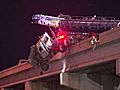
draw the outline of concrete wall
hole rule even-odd
[[[71,72],[68,72],[62,73],[60,80],[62,83],[59,84],[69,87],[74,88],[78,90],[118,90],[118,85],[120,88],[120,77],[116,75],[115,64],[114,62],[110,62],[108,63],[103,64],[105,63],[103,63],[99,65],[93,66],[91,66],[87,68],[82,70],[82,69]]]
[[[36,81],[31,82],[31,90],[71,90],[69,87],[61,86],[60,87],[59,80],[48,81],[48,82],[36,80]]]
[[[1,88],[0,90],[120,90],[120,76],[117,76],[116,73],[116,64],[113,60],[112,62],[102,63],[97,65],[93,65],[88,67],[83,68],[71,71],[72,72],[62,72],[59,76],[59,74],[52,76],[39,79],[27,81],[25,83],[19,84],[12,86],[4,88]]]
[[[110,75],[108,74],[94,73],[89,74],[85,73],[79,74],[81,73],[76,73],[77,75],[81,75],[80,76],[77,81],[73,81],[76,80],[71,78],[70,79],[71,75],[70,76],[68,75],[69,73],[64,73],[63,77],[66,77],[67,76],[68,79],[62,83],[62,85],[73,88],[76,88],[76,90],[119,90],[117,89],[120,82],[120,77],[115,76],[117,75],[111,74]],[[79,82],[79,84],[77,83],[78,86],[74,87],[72,87],[76,85],[74,85],[75,83],[73,82]],[[72,83],[73,85],[70,84]],[[68,74],[66,75],[64,74]],[[68,88],[67,90],[69,90]]]

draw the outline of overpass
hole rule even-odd
[[[120,38],[120,28],[115,28],[100,34],[100,42],[95,49],[93,51],[93,47],[90,42],[91,38],[89,38],[83,41],[82,42],[70,47],[68,50],[63,53],[59,53],[54,56],[50,61],[50,67],[48,71],[44,71],[43,73],[39,67],[33,67],[29,64],[27,62],[21,63],[17,65],[7,69],[0,72],[0,90],[119,90],[120,88]]]

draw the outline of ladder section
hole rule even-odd
[[[65,19],[60,21],[59,24],[59,28],[61,29],[70,31],[75,32],[85,32],[83,33],[88,32],[95,32],[100,33],[115,27],[119,27],[120,25],[120,20],[118,20],[113,17],[95,17],[97,16],[91,17],[78,16],[74,17],[66,16],[63,17],[62,15],[62,18],[66,18]]]

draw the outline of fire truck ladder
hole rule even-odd
[[[59,24],[59,28],[61,29],[70,31],[75,32],[81,32],[86,33],[91,32],[100,33],[115,27],[119,27],[120,25],[120,20],[118,20],[113,17],[98,17],[94,16],[94,17],[89,16],[87,17],[81,16],[77,16],[71,17],[67,15],[64,15],[60,17],[65,18],[65,19],[60,21]]]

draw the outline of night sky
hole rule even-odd
[[[36,43],[38,39],[38,36],[42,34],[46,31],[49,31],[48,27],[37,25],[35,25],[31,24],[31,16],[38,13],[43,14],[56,16],[60,13],[67,14],[75,16],[82,16],[80,15],[87,16],[93,15],[104,16],[109,16],[120,17],[120,1],[118,0],[1,0],[0,3],[0,70],[2,70],[8,68],[17,64],[20,58],[21,59],[27,59],[27,58],[29,54],[29,50],[30,46]]]

